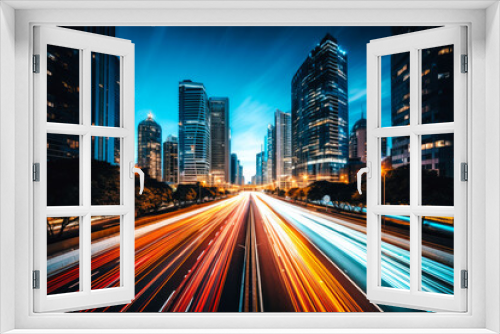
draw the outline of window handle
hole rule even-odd
[[[132,178],[132,180],[135,176],[135,173],[139,174],[140,180],[140,189],[139,194],[142,194],[144,189],[144,173],[140,168],[136,167],[135,166],[133,162],[130,162],[129,168],[130,172],[130,178]]]
[[[371,163],[369,162],[367,162],[367,167],[361,168],[357,173],[357,189],[360,195],[361,193],[362,195],[361,183],[362,185],[362,176],[365,172],[367,174],[367,178],[371,178]]]

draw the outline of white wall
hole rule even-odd
[[[500,287],[497,283],[500,276],[500,246],[498,242],[500,233],[500,174],[499,170],[500,162],[500,95],[498,89],[500,82],[500,5],[496,3],[487,9],[486,22],[486,67],[488,75],[486,77],[486,120],[486,137],[488,141],[486,145],[486,174],[488,178],[486,185],[486,217],[496,223],[486,225],[486,243],[488,248],[493,250],[492,254],[487,254],[485,279],[488,289],[486,295],[486,304],[490,306],[486,308],[486,327],[495,332],[500,332],[500,310],[499,306],[500,294]]]
[[[0,274],[0,334],[14,327],[14,306],[11,301],[14,300],[15,283],[14,278],[14,258],[12,254],[14,247],[15,207],[14,203],[15,179],[14,174],[15,170],[14,165],[15,158],[14,141],[14,101],[13,97],[15,92],[13,83],[15,64],[15,11],[8,5],[0,3],[0,104]],[[12,98],[4,98],[8,95]]]

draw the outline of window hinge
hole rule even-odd
[[[468,164],[466,163],[461,163],[461,181],[468,181]]]
[[[35,182],[39,182],[40,180],[40,164],[38,163],[34,163],[33,166],[33,181]]]
[[[36,54],[34,54],[33,57],[33,73],[40,73],[40,55]]]
[[[33,289],[40,289],[40,271],[38,270],[34,270],[32,279],[33,281],[32,285]]]
[[[464,54],[462,55],[461,56],[461,73],[468,73],[468,56]]]
[[[461,273],[461,288],[463,289],[467,289],[468,287],[468,271],[466,270],[462,270]]]

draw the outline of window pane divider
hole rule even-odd
[[[91,206],[90,210],[90,214],[93,216],[100,215],[104,216],[113,215],[123,215],[129,212],[130,212],[130,208],[123,205],[110,205],[108,206]]]
[[[418,216],[450,217],[454,217],[455,209],[453,206],[425,206],[417,205],[413,206],[401,205],[378,205],[373,208],[373,213],[380,215],[403,215],[407,216],[413,213]]]
[[[412,132],[418,135],[430,135],[441,134],[454,133],[454,130],[455,126],[453,122],[449,122],[445,123],[437,123],[429,124],[417,125],[413,127],[412,128]]]
[[[447,123],[439,123],[419,125],[415,125],[388,127],[382,127],[373,129],[373,134],[377,137],[382,138],[387,137],[391,137],[410,136],[411,134],[422,135],[428,135],[443,134],[454,133],[455,129],[455,126],[453,122]]]
[[[123,128],[113,127],[94,126],[86,125],[71,124],[59,123],[47,123],[47,133],[55,134],[59,134],[80,135],[82,136],[90,133],[92,136],[111,137],[123,138],[131,134],[131,130]]]
[[[410,290],[413,294],[419,291],[419,287],[421,279],[420,260],[419,256],[421,253],[420,219],[414,212],[415,205],[420,202],[420,158],[421,154],[420,137],[413,131],[419,123],[419,117],[421,105],[420,100],[420,86],[421,78],[420,51],[415,48],[410,51],[410,144],[409,148],[410,154],[410,205],[412,213],[410,215]]]

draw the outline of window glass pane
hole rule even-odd
[[[453,55],[453,45],[443,46],[421,50],[422,68],[422,110],[422,124],[446,122],[454,122],[454,90],[453,70],[454,66]]]
[[[116,138],[92,136],[92,148],[91,193],[92,197],[91,201],[91,205],[120,205],[120,138]]]
[[[453,294],[454,274],[454,221],[453,217],[423,217],[422,218],[422,276],[421,291],[449,294]]]
[[[80,70],[79,61],[79,50],[57,46],[47,45],[47,121],[52,122],[80,124],[79,96]]]
[[[410,286],[410,216],[381,216],[381,286],[409,290]]]
[[[59,217],[55,218],[47,218],[47,295],[79,291],[79,278],[80,280],[79,263],[80,256],[79,247],[79,225],[80,217]]]
[[[381,205],[408,205],[410,202],[409,174],[410,170],[410,137],[406,136],[400,137],[389,137],[381,140]]]
[[[47,134],[47,206],[65,206],[80,205],[79,186],[79,136],[73,135]]]
[[[92,101],[92,125],[116,127],[120,127],[120,57],[96,52],[92,52],[92,59],[91,63],[92,69],[91,75]]]
[[[91,219],[91,252],[92,256],[91,267],[92,274],[91,289],[100,289],[120,286],[120,226],[121,216],[93,216]]]
[[[381,56],[381,94],[380,98],[381,104],[381,126],[386,127],[410,125],[410,119],[410,52]]]
[[[421,157],[422,165],[422,205],[447,206],[454,206],[454,146],[453,144],[454,134],[440,134],[438,135],[425,135],[421,137],[421,143],[422,153]]]

